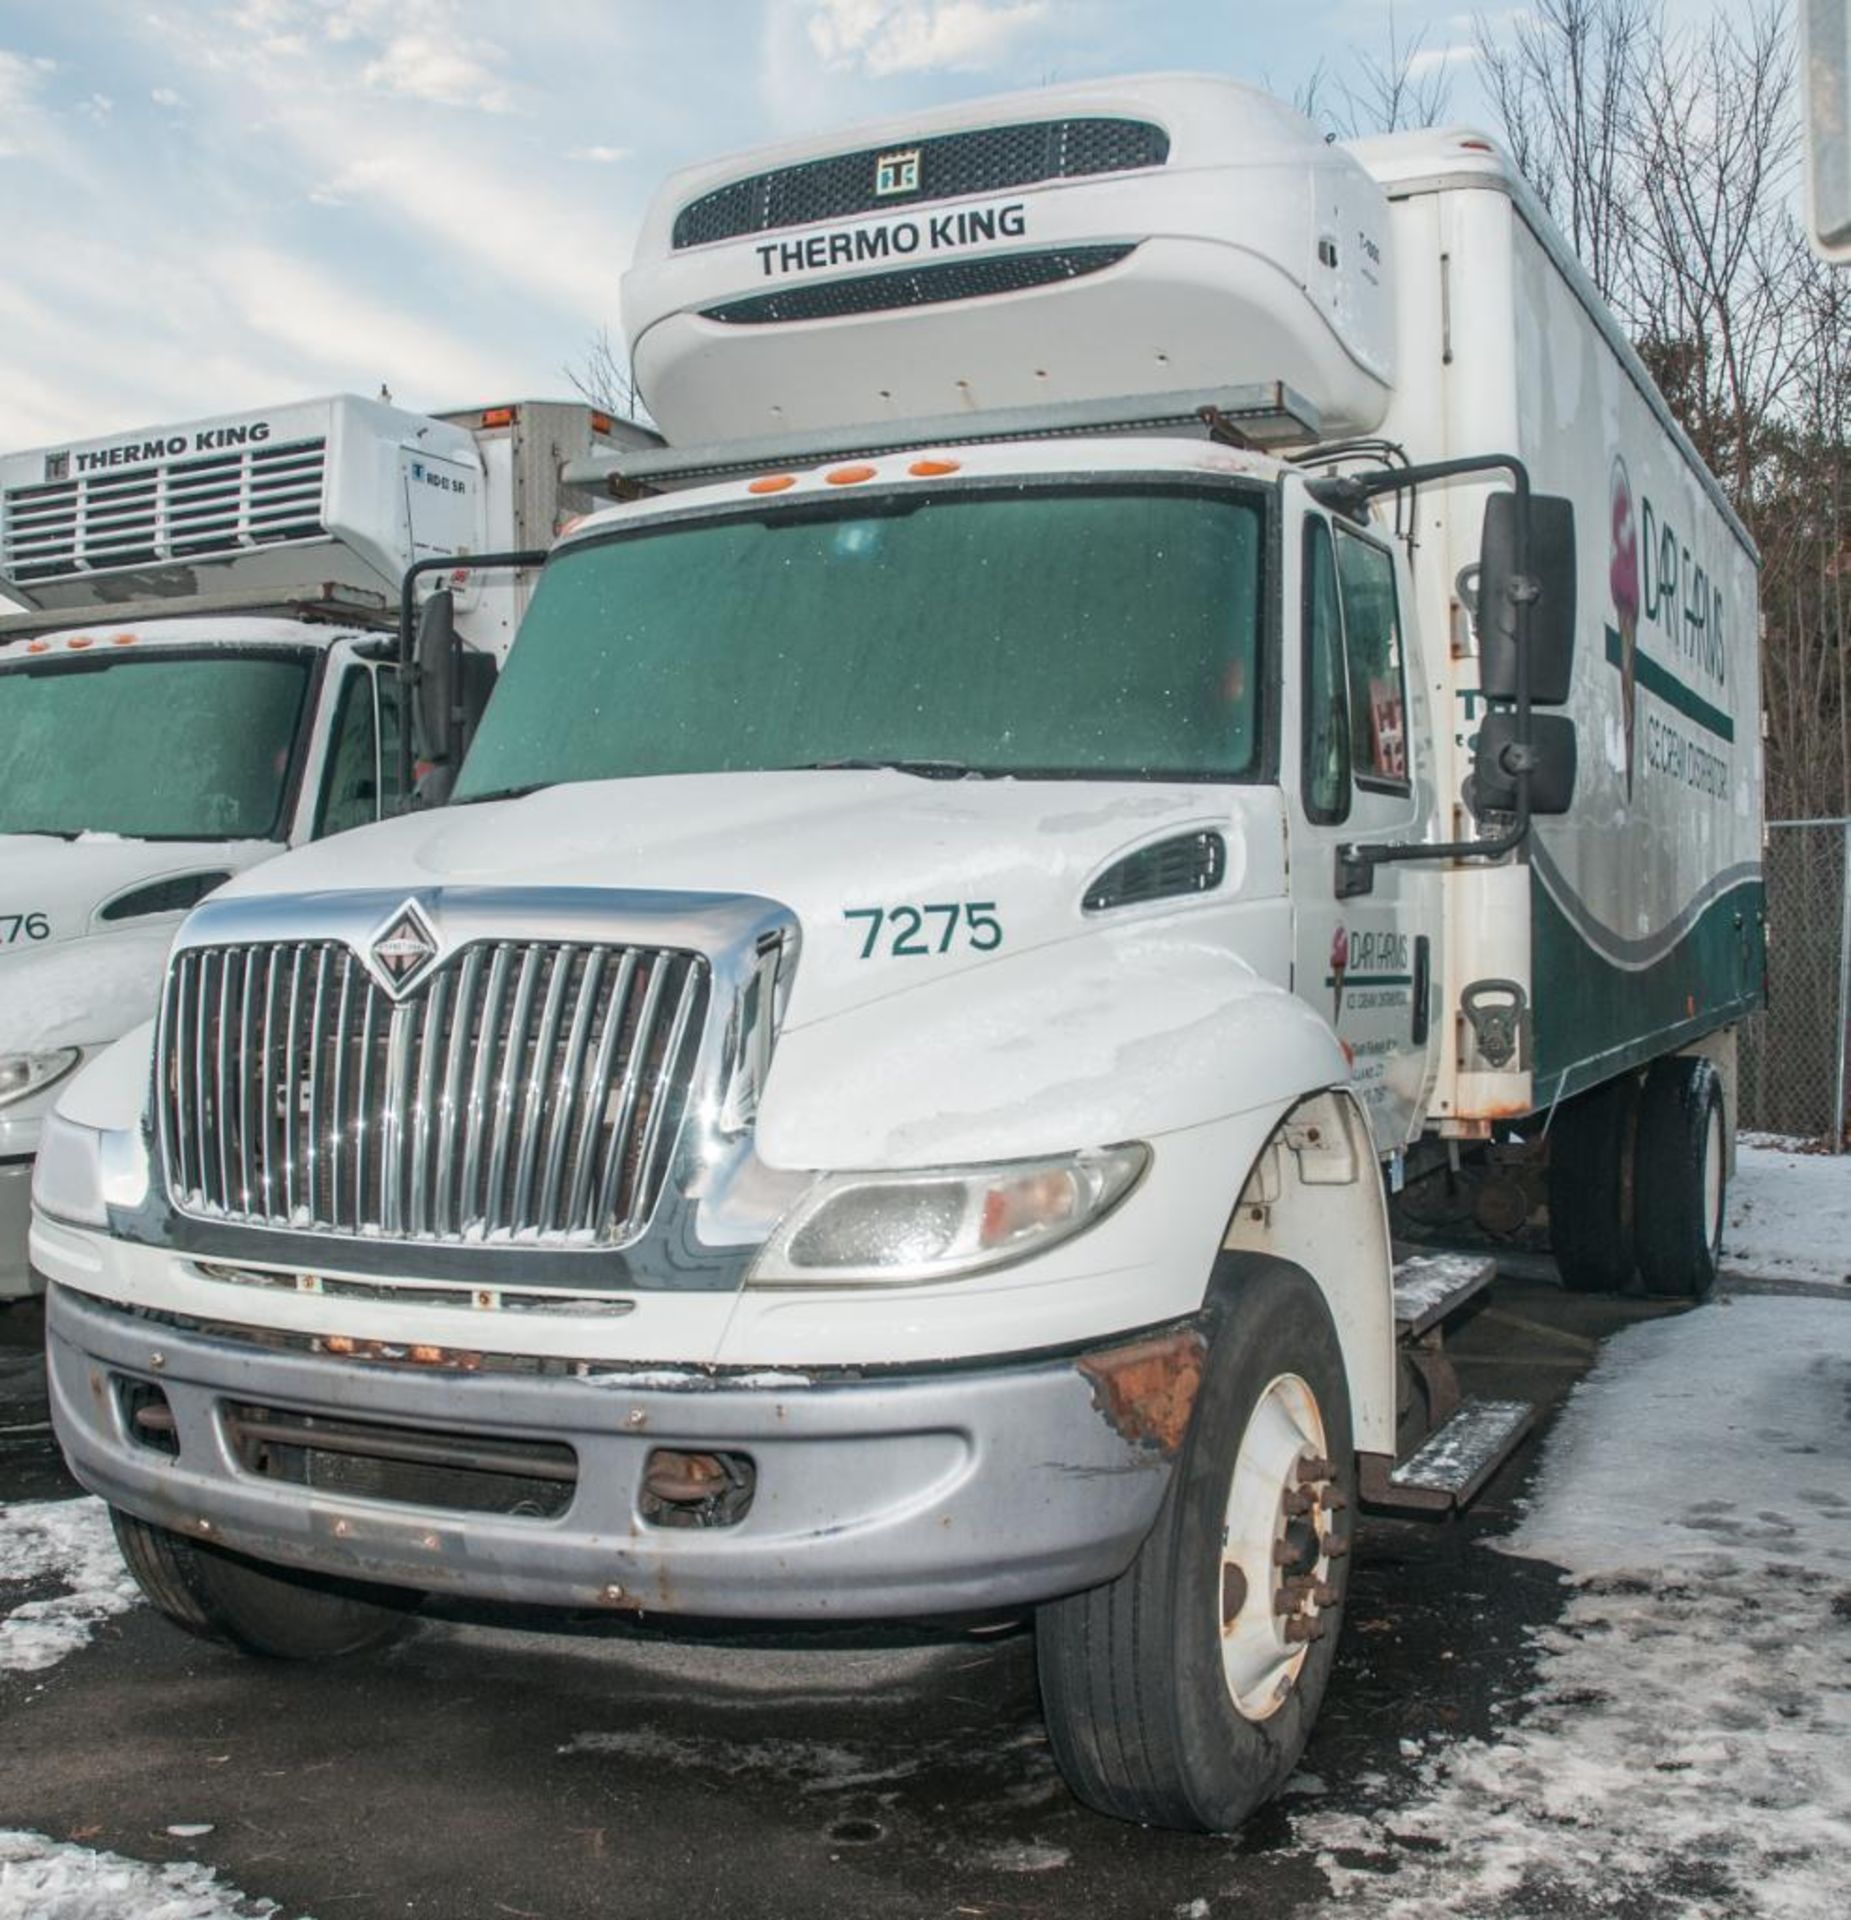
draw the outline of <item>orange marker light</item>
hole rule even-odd
[[[824,476],[826,483],[836,487],[858,484],[875,477],[877,469],[870,465],[854,465],[831,470]]]
[[[517,410],[511,406],[485,408],[482,418],[483,429],[506,427],[514,425],[517,418]]]
[[[50,650],[50,643],[43,640],[33,640],[27,643],[26,649],[27,653],[41,654]]]
[[[788,489],[796,484],[794,475],[781,474],[761,476],[749,482],[746,491],[756,495],[774,494]]]
[[[69,650],[85,650],[94,644],[94,636],[84,635],[77,635],[68,638],[65,644]]]
[[[117,646],[131,646],[137,643],[138,635],[128,632],[122,632],[113,636],[112,643]]]
[[[908,468],[909,474],[918,477],[940,477],[960,471],[961,462],[949,459],[928,459],[915,460]]]
[[[594,434],[607,435],[611,433],[613,426],[612,417],[606,413],[593,411],[589,419],[590,428]]]

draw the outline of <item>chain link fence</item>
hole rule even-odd
[[[1837,1151],[1846,1148],[1848,1051],[1851,1043],[1851,818],[1770,822],[1765,864],[1768,929],[1769,1008],[1744,1025],[1739,1102],[1742,1125],[1755,1130],[1829,1140]]]

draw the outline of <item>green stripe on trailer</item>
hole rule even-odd
[[[1766,961],[1763,878],[1758,866],[1724,878],[1718,890],[1653,941],[1623,941],[1595,925],[1545,855],[1532,861],[1534,1098],[1541,1109],[1758,1010],[1765,1002]]]

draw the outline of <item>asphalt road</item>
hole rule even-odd
[[[1149,1832],[1094,1816],[1069,1799],[1054,1769],[1037,1714],[1031,1630],[798,1632],[448,1609],[390,1651],[319,1669],[255,1662],[193,1641],[144,1608],[106,1624],[94,1645],[44,1673],[0,1676],[0,1824],[150,1860],[200,1859],[245,1891],[322,1920],[384,1916],[676,1916],[1140,1916],[1293,1915],[1321,1904],[1326,1884],[1312,1852],[1294,1837],[1293,1807],[1343,1808],[1348,1794],[1410,1771],[1403,1742],[1488,1732],[1527,1682],[1526,1629],[1555,1618],[1564,1600],[1556,1569],[1487,1550],[1536,1456],[1532,1442],[1459,1523],[1366,1521],[1358,1544],[1344,1646],[1300,1785],[1232,1841]],[[1501,1280],[1451,1339],[1468,1391],[1520,1393],[1554,1407],[1615,1328],[1668,1309],[1638,1301],[1568,1296],[1546,1283]],[[35,1307],[0,1312],[0,1501],[72,1493],[45,1428]],[[0,1572],[0,1607],[32,1596]],[[209,1825],[194,1839],[168,1835],[174,1825]]]

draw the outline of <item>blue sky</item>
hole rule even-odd
[[[1421,63],[1451,63],[1454,118],[1483,118],[1469,57],[1473,12],[1408,0],[862,0],[0,0],[0,199],[7,235],[0,275],[0,450],[337,390],[379,391],[415,407],[557,393],[598,325],[617,326],[617,286],[643,206],[664,172],[690,160],[920,105],[1101,73],[1180,67],[1227,72],[1290,95],[1318,65],[1341,78],[1360,48],[1382,53],[1390,30],[1423,37]],[[1510,20],[1512,0],[1487,0],[1493,32]]]

